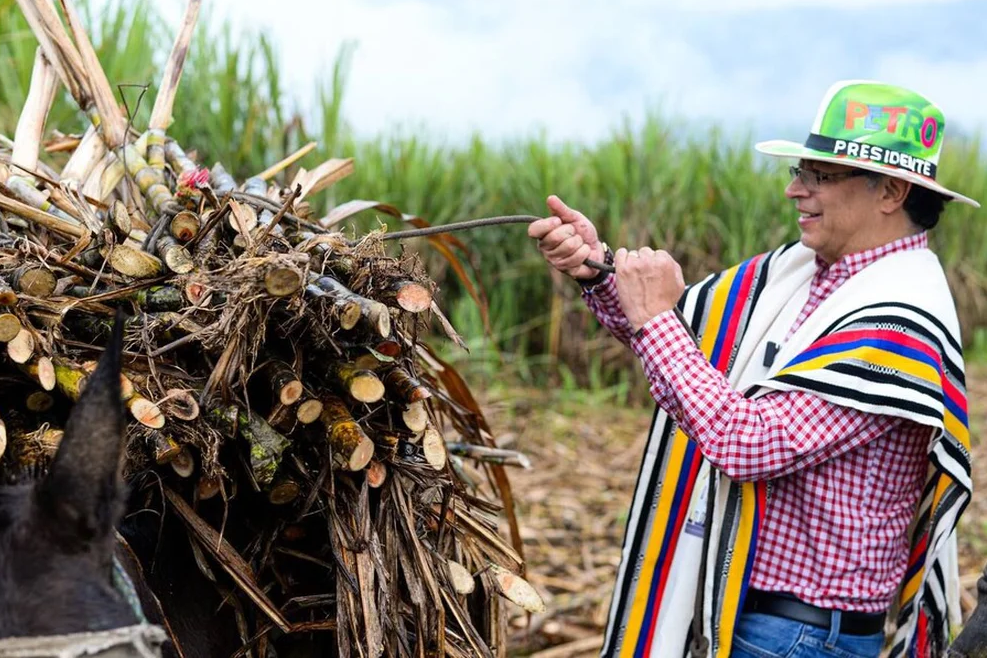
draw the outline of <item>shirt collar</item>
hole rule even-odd
[[[827,264],[817,256],[816,261],[818,273],[830,276],[839,275],[852,276],[858,273],[881,258],[896,252],[927,248],[928,244],[927,233],[923,231],[917,234],[907,236],[886,244],[867,250],[846,255],[831,265]]]

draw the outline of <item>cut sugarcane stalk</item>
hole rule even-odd
[[[43,391],[53,391],[57,385],[54,365],[51,359],[46,356],[40,356],[29,362],[19,366],[20,370],[29,376],[42,387]]]
[[[542,598],[528,581],[506,569],[494,564],[490,564],[489,569],[501,593],[509,600],[528,612],[537,614],[545,612],[546,607]]]
[[[130,236],[133,230],[133,225],[131,216],[125,205],[121,201],[117,200],[112,204],[111,211],[108,215],[109,224],[114,233],[119,239],[124,240]]]
[[[190,451],[186,446],[182,445],[176,455],[168,462],[174,471],[178,476],[186,479],[191,477],[195,471],[195,461]]]
[[[383,375],[383,380],[385,387],[401,400],[409,404],[427,399],[431,396],[431,392],[415,378],[410,375],[406,370],[398,366],[394,366]]]
[[[29,172],[37,168],[40,144],[44,131],[44,127],[58,87],[58,76],[40,46],[36,49],[34,65],[27,97],[15,131],[14,144],[11,162]]]
[[[72,238],[81,238],[89,235],[89,230],[75,223],[12,198],[0,195],[0,210],[5,210],[41,227]]]
[[[322,402],[314,398],[310,398],[300,403],[296,411],[296,418],[299,423],[307,425],[317,421],[321,415],[324,406]]]
[[[215,497],[221,491],[221,479],[215,476],[201,475],[196,486],[196,497],[200,500],[208,500]]]
[[[267,491],[267,496],[270,503],[274,505],[285,505],[290,503],[297,499],[301,491],[300,485],[292,479],[280,475],[271,485]]]
[[[11,283],[14,288],[21,293],[35,297],[46,298],[52,295],[57,284],[56,276],[48,269],[40,266],[24,266],[14,271],[11,276]]]
[[[222,164],[216,162],[210,172],[210,183],[217,196],[221,199],[235,190],[237,186],[235,179],[226,171]]]
[[[81,188],[86,188],[85,183],[89,179],[98,163],[105,157],[107,153],[105,144],[99,136],[95,126],[90,125],[85,132],[81,141],[74,151],[60,173],[61,181],[73,181]]]
[[[23,328],[21,323],[17,316],[11,313],[2,313],[0,316],[0,342],[9,343],[20,333]]]
[[[35,347],[35,340],[33,334],[26,329],[22,328],[13,339],[7,342],[7,351],[8,355],[14,363],[21,364],[27,363],[31,358],[34,353]]]
[[[317,276],[312,279],[311,283],[324,292],[332,299],[338,302],[355,303],[360,307],[361,318],[367,327],[382,337],[387,337],[391,330],[391,325],[389,312],[384,304],[355,294],[334,278],[326,276]],[[353,329],[358,322],[348,326],[340,325],[345,329]]]
[[[67,363],[56,361],[54,364],[56,379],[56,386],[60,392],[73,401],[77,401],[84,388],[87,377],[87,373],[83,368]]]
[[[47,411],[53,407],[55,402],[53,397],[47,392],[43,391],[34,391],[28,395],[25,401],[25,405],[28,410],[35,413],[41,413]]]
[[[132,415],[138,422],[147,427],[154,429],[160,429],[165,426],[166,420],[164,415],[156,404],[138,393],[134,392],[126,401],[125,404]]]
[[[385,387],[378,377],[371,370],[359,369],[355,368],[351,363],[337,362],[330,367],[331,375],[355,400],[366,403],[376,402],[383,398],[385,391]]]
[[[423,454],[427,462],[436,470],[442,470],[445,466],[447,459],[447,453],[445,443],[441,434],[433,428],[427,428],[424,432],[423,436],[421,440]]]
[[[151,436],[153,455],[155,462],[160,465],[168,463],[177,458],[182,448],[172,437],[160,432],[153,432]]]
[[[104,247],[100,249],[100,254],[107,259],[113,270],[126,276],[144,279],[156,277],[161,274],[163,267],[161,260],[137,248],[124,244],[112,246],[112,248]]]
[[[179,290],[170,286],[154,286],[136,291],[130,298],[142,309],[150,313],[163,312],[176,312],[184,309],[184,301]]]
[[[168,415],[184,421],[192,421],[199,417],[200,411],[198,403],[190,391],[179,389],[168,389],[165,393],[165,397],[162,399],[161,404]]]
[[[235,430],[249,445],[250,466],[255,480],[261,487],[271,483],[281,462],[281,454],[291,443],[257,415],[249,415],[234,405],[220,407],[210,412],[211,417],[229,434]]]
[[[303,277],[301,271],[296,268],[281,264],[274,264],[266,268],[264,275],[264,287],[270,295],[277,297],[285,297],[291,295],[302,289]]]
[[[163,177],[165,158],[164,149],[165,131],[171,123],[174,101],[201,4],[201,0],[189,0],[180,29],[164,69],[161,84],[151,114],[149,124],[148,155],[148,165]]]
[[[292,405],[300,399],[304,392],[304,387],[302,383],[297,377],[291,367],[283,361],[273,360],[264,366],[258,374],[262,377],[279,402],[283,405],[288,406]]]
[[[388,470],[384,463],[373,458],[368,465],[366,471],[367,483],[370,488],[378,489],[383,485],[387,478]]]
[[[293,164],[309,153],[317,147],[317,142],[310,142],[282,160],[253,177],[265,181],[269,180],[285,169]],[[294,187],[293,183],[290,187]]]
[[[0,276],[0,306],[12,306],[16,305],[18,300],[16,294],[7,281]]]
[[[391,282],[381,290],[378,297],[383,302],[388,305],[400,308],[411,313],[420,313],[428,310],[431,306],[433,299],[431,291],[423,285],[414,281],[400,280]]]
[[[198,169],[196,163],[189,158],[179,144],[173,140],[168,140],[165,145],[165,155],[168,163],[178,175],[185,173],[192,173]]]
[[[162,260],[167,266],[169,270],[178,274],[186,274],[190,272],[195,268],[195,264],[190,253],[184,246],[180,244],[170,235],[163,235],[156,241],[156,249]]]
[[[334,397],[327,397],[323,402],[324,407],[321,419],[326,427],[330,444],[337,464],[348,470],[355,471],[362,470],[369,462],[374,452],[374,444],[354,420],[346,406],[341,399]]]
[[[458,594],[463,595],[469,594],[475,590],[475,580],[473,574],[460,563],[452,560],[448,560],[447,564],[450,580],[454,589]]]
[[[425,430],[429,423],[429,419],[427,411],[423,402],[413,402],[406,407],[402,414],[402,419],[406,427],[413,432],[419,433]]]
[[[187,242],[196,236],[201,228],[198,216],[194,213],[187,211],[182,211],[175,215],[170,224],[169,229],[172,236],[178,241],[183,243]]]

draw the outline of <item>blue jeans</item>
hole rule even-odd
[[[780,617],[758,613],[744,613],[740,616],[734,637],[731,658],[878,658],[884,643],[884,633],[879,633],[865,636],[851,635],[839,632],[840,611],[834,611],[832,629],[825,629]]]

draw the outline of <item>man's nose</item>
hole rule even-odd
[[[784,192],[786,197],[791,199],[798,198],[804,198],[809,196],[810,192],[802,181],[800,177],[796,176],[791,181],[786,187]]]

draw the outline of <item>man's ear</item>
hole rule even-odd
[[[121,470],[124,448],[125,420],[120,381],[123,338],[123,314],[118,312],[110,341],[95,371],[87,379],[84,390],[69,416],[63,437],[49,472],[36,491],[37,500],[47,522],[57,524],[55,531],[84,540],[108,535],[118,520],[125,494]]]
[[[885,176],[881,181],[880,191],[881,197],[881,210],[886,214],[891,214],[895,212],[903,206],[904,202],[912,188],[912,183],[899,178],[889,176]]]

